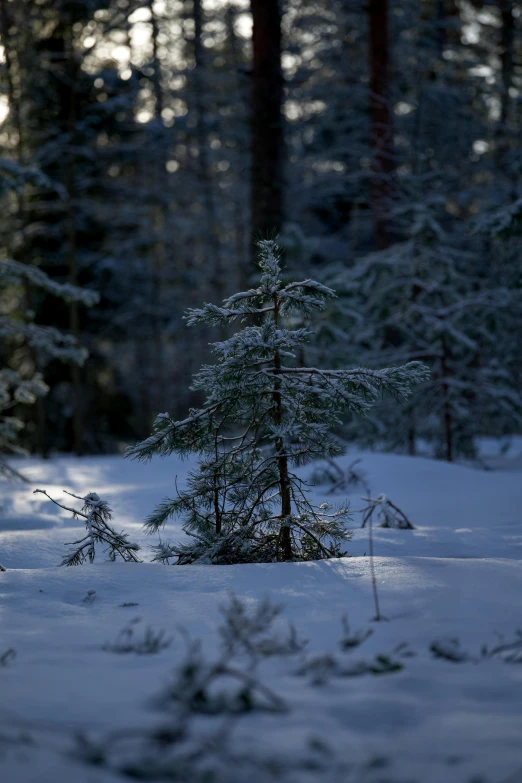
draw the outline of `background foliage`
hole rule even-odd
[[[1,287],[2,315],[64,330],[90,354],[83,367],[36,349],[21,331],[2,342],[0,363],[23,380],[37,376],[50,390],[32,406],[15,404],[9,412],[26,425],[18,437],[30,451],[108,452],[147,435],[156,415],[166,409],[175,419],[200,400],[187,381],[208,355],[209,332],[184,329],[182,311],[203,301],[218,301],[251,285],[253,241],[262,232],[280,233],[289,275],[311,276],[334,287],[341,297],[322,319],[321,348],[302,363],[378,366],[417,358],[430,364],[433,379],[418,391],[404,412],[381,405],[364,424],[347,420],[345,436],[415,453],[423,445],[446,459],[472,454],[478,434],[507,435],[521,428],[522,334],[520,300],[522,4],[512,0],[251,0],[0,0],[0,258],[36,267],[55,281],[98,291],[100,302],[87,309],[76,299],[57,299],[26,276]]]

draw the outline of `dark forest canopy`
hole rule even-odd
[[[431,378],[402,410],[382,404],[364,423],[346,420],[345,437],[415,453],[422,444],[448,460],[472,455],[477,435],[508,435],[522,428],[521,216],[522,4],[509,0],[179,0],[0,0],[0,262],[1,416],[17,415],[27,426],[16,438],[32,451],[107,452],[146,435],[156,414],[166,409],[175,417],[200,400],[189,388],[189,379],[208,355],[209,334],[185,329],[184,310],[247,288],[251,283],[253,239],[279,234],[288,272],[310,275],[336,289],[339,297],[322,318],[320,346],[302,363],[378,366],[420,359],[431,367]],[[27,275],[7,271],[6,260],[38,269],[53,281],[98,291],[99,303],[85,308],[79,296],[57,298]],[[36,325],[59,328],[90,354],[83,366],[55,354],[28,329]],[[23,406],[13,390],[17,382],[36,383],[33,406]]]

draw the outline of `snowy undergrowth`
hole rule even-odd
[[[350,558],[298,564],[166,567],[148,563],[96,563],[75,568],[57,568],[66,543],[82,525],[25,486],[5,486],[0,519],[0,561],[8,570],[0,574],[0,656],[12,649],[0,669],[0,763],[2,778],[17,783],[54,783],[123,780],[113,765],[94,767],[84,762],[114,731],[139,729],[139,737],[171,720],[156,702],[187,655],[187,638],[200,641],[205,662],[216,662],[221,655],[220,610],[234,592],[252,612],[265,595],[284,608],[276,632],[288,635],[288,621],[308,644],[294,653],[261,660],[254,675],[286,706],[286,711],[255,711],[240,718],[195,716],[195,739],[218,730],[227,733],[239,780],[255,781],[252,762],[261,781],[279,770],[283,781],[432,781],[501,783],[522,770],[522,664],[508,661],[505,654],[485,655],[506,642],[516,643],[521,626],[520,599],[522,592],[520,509],[521,480],[516,453],[500,470],[488,472],[421,459],[374,454],[348,455],[346,465],[359,455],[373,493],[386,493],[403,509],[417,529],[410,531],[375,528],[376,567],[384,621],[374,624],[366,530],[358,528],[362,520],[354,514]],[[180,482],[190,465],[167,460],[139,468],[118,458],[84,459],[61,458],[45,463],[34,459],[24,464],[27,476],[59,497],[63,486],[82,496],[93,490],[110,501],[116,522],[143,545],[144,560],[152,540],[142,536],[139,523],[177,475]],[[72,736],[82,732],[84,760],[63,753],[80,747]],[[349,498],[354,509],[363,508],[358,490]],[[373,630],[360,646],[346,644],[346,639],[360,639]],[[248,656],[237,663],[248,671]],[[347,615],[350,630],[343,629],[342,617]]]

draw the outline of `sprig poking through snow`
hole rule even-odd
[[[365,527],[369,519],[373,517],[375,511],[377,519],[380,520],[380,527],[386,528],[407,529],[414,529],[413,525],[409,520],[401,509],[397,506],[382,492],[377,498],[367,497],[361,498],[369,504],[360,512],[363,514],[363,522],[361,527]]]
[[[84,502],[81,511],[63,505],[55,500],[44,490],[36,489],[33,494],[39,493],[44,495],[56,505],[72,513],[74,518],[81,517],[85,519],[86,535],[77,541],[71,542],[67,545],[75,547],[63,557],[61,565],[71,566],[83,564],[87,559],[92,563],[95,558],[95,543],[102,543],[108,546],[109,560],[114,561],[119,556],[125,562],[140,562],[136,552],[140,549],[139,545],[128,540],[128,535],[123,532],[118,533],[108,524],[112,517],[112,512],[107,501],[103,500],[95,493],[90,493],[84,497],[80,497],[64,490],[68,495]]]

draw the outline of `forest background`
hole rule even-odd
[[[377,367],[421,359],[432,372],[403,409],[384,401],[366,421],[346,421],[343,436],[364,444],[452,459],[473,457],[478,436],[507,437],[522,430],[521,230],[522,4],[511,0],[113,0],[0,0],[0,266],[12,271],[0,278],[0,362],[4,425],[11,434],[0,444],[3,451],[20,446],[46,457],[50,452],[109,453],[148,435],[157,412],[167,411],[176,419],[201,400],[190,388],[190,376],[211,356],[208,343],[223,337],[211,330],[186,328],[184,310],[249,288],[254,274],[254,239],[279,235],[288,276],[313,277],[337,290],[338,300],[321,318],[319,349],[297,358],[304,364]],[[78,295],[56,300],[51,289],[16,264],[46,273],[51,281],[97,291],[100,301],[86,308]],[[34,383],[29,394],[12,394],[9,386]],[[51,326],[72,335],[70,342],[45,328]]]

